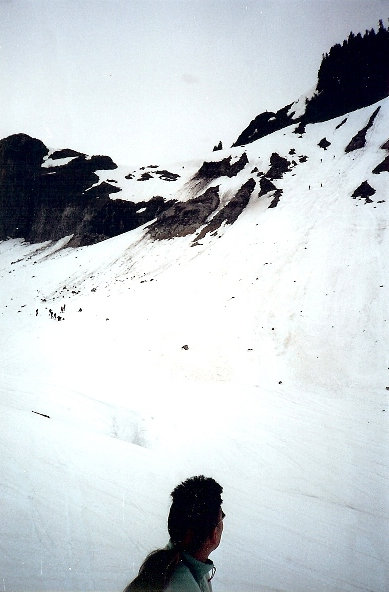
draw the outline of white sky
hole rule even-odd
[[[0,137],[22,132],[38,137],[52,148],[69,147],[96,154],[108,154],[119,164],[156,164],[201,157],[221,139],[226,146],[231,144],[254,117],[263,110],[275,110],[296,99],[316,84],[316,75],[323,55],[334,43],[343,41],[352,29],[353,33],[377,26],[380,17],[387,24],[389,0],[47,0],[0,0]]]

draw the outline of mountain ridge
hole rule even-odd
[[[296,133],[300,133],[307,124],[329,120],[375,103],[389,95],[389,84],[387,76],[387,57],[389,53],[389,28],[385,28],[381,19],[377,33],[374,29],[366,31],[364,35],[351,33],[342,45],[337,42],[323,58],[318,73],[318,80],[314,90],[275,112],[266,111],[253,119],[249,125],[238,137],[232,146],[242,146],[292,124],[297,124]]]
[[[385,55],[389,55],[389,29],[384,28],[381,20],[378,32],[368,30],[364,36],[351,34],[342,46],[338,43],[324,56],[318,75],[318,83],[313,93],[273,113],[267,112],[258,115],[242,133],[230,150],[222,149],[221,143],[197,169],[180,164],[171,172],[155,164],[130,171],[121,171],[109,156],[88,156],[68,148],[50,151],[41,141],[22,134],[16,134],[0,141],[0,241],[9,238],[22,238],[31,242],[55,240],[72,235],[69,246],[81,246],[95,243],[128,231],[153,221],[154,236],[174,236],[172,228],[166,233],[155,231],[159,223],[166,228],[168,218],[175,225],[172,207],[181,218],[179,233],[189,232],[189,227],[185,230],[185,218],[194,216],[193,203],[197,204],[198,222],[190,223],[195,232],[203,222],[217,228],[215,208],[201,212],[199,206],[201,195],[220,179],[237,177],[249,163],[246,151],[234,152],[236,148],[245,147],[262,138],[293,125],[297,136],[302,137],[307,125],[332,119],[377,102],[389,94],[389,85],[385,76]],[[271,193],[274,180],[302,162],[303,154],[294,159],[287,154],[281,155],[275,150],[267,172],[259,176],[260,195]],[[272,202],[272,207],[277,207],[280,197],[279,189]],[[240,191],[250,179],[248,173],[236,191]],[[361,142],[367,130],[359,130]],[[256,162],[251,161],[252,169],[258,168]]]
[[[388,156],[389,103],[387,99],[328,121],[305,125],[305,132],[296,134],[294,124],[241,147],[218,151],[206,157],[208,175],[198,176],[202,163],[170,169],[177,181],[165,181],[154,171],[165,170],[158,163],[137,171],[115,168],[92,171],[85,162],[85,174],[94,183],[87,189],[116,187],[109,204],[122,194],[140,214],[151,196],[161,194],[162,213],[131,230],[85,246],[72,247],[73,235],[33,244],[21,237],[0,241],[0,353],[2,479],[0,485],[5,536],[0,539],[3,588],[28,592],[123,589],[150,550],[166,545],[166,499],[176,483],[193,474],[211,474],[224,486],[223,499],[227,516],[225,538],[214,559],[218,569],[214,580],[220,592],[270,590],[317,592],[387,591],[388,506],[389,312]],[[56,177],[78,154],[52,159],[43,156],[45,175]],[[106,205],[106,193],[92,198]]]

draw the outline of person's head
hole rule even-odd
[[[180,559],[184,550],[202,560],[206,560],[209,554],[219,545],[223,529],[223,522],[224,514],[221,509],[222,500],[221,496],[222,488],[214,479],[201,476],[197,476],[188,479],[176,487],[171,494],[172,502],[168,519],[168,529],[173,547],[169,549],[162,549],[152,552],[145,560],[140,568],[138,576],[127,586],[124,592],[161,592],[165,590]]]
[[[171,541],[176,548],[196,554],[199,550],[206,548],[209,553],[219,545],[223,529],[223,522],[224,514],[221,509],[222,500],[221,495],[223,489],[214,479],[205,477],[201,475],[190,478],[178,485],[171,494],[172,502],[168,519],[168,529]]]

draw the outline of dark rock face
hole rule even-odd
[[[342,120],[342,122],[337,125],[335,129],[339,129],[341,127],[347,122],[347,118],[346,118]]]
[[[167,202],[161,197],[157,196],[146,202],[134,203],[118,199],[114,200],[108,199],[101,200],[101,206],[98,212],[92,212],[92,216],[88,226],[88,235],[98,237],[109,238],[132,230],[157,217],[164,209],[173,205],[173,200]]]
[[[280,200],[280,198],[283,192],[282,189],[277,189],[277,190],[274,194],[273,200],[271,202],[268,209],[277,207],[278,204]]]
[[[359,131],[352,139],[346,147],[345,152],[347,153],[364,147],[366,143],[366,134],[367,132],[373,124],[374,120],[378,113],[381,107],[378,107],[371,116],[366,126]]]
[[[370,186],[370,184],[366,181],[365,181],[353,192],[352,196],[354,200],[358,197],[365,199],[365,203],[370,203],[373,201],[369,198],[376,193],[376,190]]]
[[[56,151],[52,153],[50,157],[52,160],[65,158],[81,156],[87,156],[84,154],[71,149],[62,149]]]
[[[267,111],[258,115],[240,135],[233,146],[241,146],[256,140],[272,133],[289,125],[294,122],[293,118],[294,112],[289,113],[292,104],[290,104],[277,111],[276,113]]]
[[[73,235],[70,245],[75,246],[94,243],[132,229],[153,219],[167,207],[171,205],[172,201],[166,203],[163,198],[154,198],[148,202],[134,203],[121,200],[111,200],[109,196],[121,190],[108,182],[97,184],[99,177],[94,173],[98,170],[112,170],[118,167],[109,156],[93,156],[88,159],[84,155],[68,149],[58,151],[51,156],[53,160],[70,156],[74,158],[66,165],[42,168],[43,159],[48,153],[48,149],[41,141],[22,134],[16,134],[0,141],[0,240],[11,238],[23,238],[30,242],[40,242],[59,239],[66,236]]]
[[[8,237],[19,238],[26,237],[29,233],[31,221],[34,209],[34,204],[38,194],[40,167],[48,151],[45,145],[39,140],[34,139],[24,134],[16,134],[0,141],[0,240]]]
[[[200,226],[204,224],[209,216],[219,205],[219,187],[209,187],[202,195],[185,202],[176,202],[160,214],[155,222],[150,226],[148,231],[152,238],[162,240],[169,239],[194,233]]]
[[[389,172],[389,155],[387,155],[383,161],[376,167],[371,171],[375,174],[378,174],[382,172]],[[383,150],[389,151],[389,140],[387,140],[381,147],[382,151]]]
[[[290,162],[285,158],[281,156],[276,153],[272,153],[270,160],[270,165],[271,165],[269,169],[265,175],[269,180],[281,179],[284,173],[290,171]]]
[[[331,145],[331,141],[330,143],[326,138],[322,138],[318,144],[319,147],[325,150]]]
[[[179,174],[175,173],[165,170],[153,170],[151,171],[146,171],[141,174],[141,176],[136,180],[141,181],[147,181],[154,178],[156,174],[160,179],[164,181],[171,182],[176,181],[180,176]],[[125,178],[128,179],[134,178],[134,174],[129,173]],[[154,169],[159,167],[156,165],[150,165],[147,168]],[[140,170],[144,170],[146,168],[141,166]]]
[[[264,176],[260,178],[260,188],[259,197],[277,189],[276,186],[266,177]]]
[[[169,171],[165,170],[159,170],[155,173],[161,178],[159,179],[170,182],[175,181],[181,176],[177,173],[173,173]]]
[[[108,182],[103,181],[103,182],[96,186],[94,186],[87,190],[86,191],[88,198],[92,198],[109,197],[110,194],[116,193],[121,191],[121,189],[115,186]]]
[[[300,121],[300,122],[296,127],[293,132],[301,137],[305,132],[306,130],[306,124],[302,121]]]
[[[203,228],[195,240],[198,241],[205,237],[206,234],[216,231],[224,222],[227,224],[233,224],[248,204],[251,195],[254,189],[256,184],[254,179],[250,178],[239,190],[236,194],[211,220],[204,229]]]
[[[239,159],[239,160],[231,164],[232,157],[231,156],[217,162],[204,162],[197,173],[195,178],[199,178],[211,180],[223,176],[232,177],[237,175],[246,165],[249,162],[246,153],[243,153]]]
[[[281,193],[282,195],[282,190],[277,188],[272,181],[277,179],[281,179],[285,172],[291,171],[290,166],[296,164],[294,160],[292,164],[285,158],[276,153],[272,153],[270,160],[270,168],[260,179],[260,189],[258,197],[265,195],[270,192],[275,191],[273,199],[269,207],[274,208],[278,204]]]
[[[389,172],[389,154],[378,166],[374,168],[372,172],[375,174],[378,174],[384,172]]]
[[[144,172],[146,173],[142,173],[142,175],[136,180],[141,181],[145,181],[149,180],[153,178],[152,174],[148,173],[150,172]]]

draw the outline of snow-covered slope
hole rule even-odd
[[[288,592],[383,592],[389,588],[388,550],[389,378],[388,172],[371,172],[388,154],[381,146],[388,140],[389,102],[385,100],[342,118],[309,126],[300,137],[291,126],[246,146],[212,154],[215,162],[231,156],[234,163],[246,152],[248,162],[236,176],[189,180],[175,196],[184,201],[218,185],[220,200],[219,211],[250,177],[257,182],[249,202],[233,224],[223,224],[196,241],[197,233],[166,240],[152,240],[147,225],[92,246],[66,250],[66,240],[32,245],[16,239],[0,243],[1,444],[1,497],[0,584],[3,590],[24,591],[122,590],[149,551],[167,542],[166,519],[171,488],[188,476],[201,473],[215,477],[224,487],[225,526],[222,544],[213,556],[218,569],[213,584],[215,592],[283,591]],[[289,160],[288,171],[273,180],[276,189],[258,195],[273,152]],[[347,153],[344,149],[380,105],[380,109],[366,135],[366,146]],[[376,191],[369,199],[351,196],[364,180]],[[324,137],[330,144],[324,149],[317,146]]]

